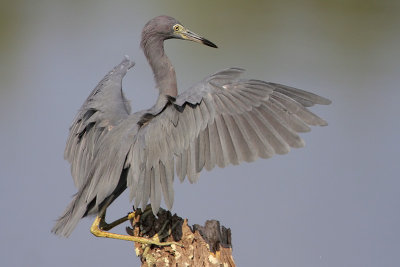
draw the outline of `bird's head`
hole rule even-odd
[[[173,18],[168,16],[158,16],[149,21],[145,26],[142,33],[142,41],[151,37],[149,36],[158,36],[164,40],[169,39],[177,39],[188,40],[203,44],[211,47],[218,48],[215,44],[203,37],[191,31],[182,25],[180,22]]]

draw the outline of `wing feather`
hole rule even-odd
[[[144,184],[142,188],[142,197],[141,204],[143,209],[145,209],[146,206],[150,197],[151,189],[151,174],[152,170],[151,169],[147,169],[147,166],[144,170]]]
[[[204,143],[206,144],[205,151],[205,169],[209,171],[215,167],[216,162],[215,158],[215,154],[213,153],[212,146],[214,144],[212,144],[209,136],[210,132],[210,127],[208,127],[203,131],[204,135]]]
[[[282,119],[288,124],[290,128],[294,130],[296,132],[308,132],[312,129],[294,113],[290,112],[282,107],[282,106],[278,104],[274,101],[270,101],[265,103],[266,107],[267,106],[277,114]]]
[[[208,138],[206,141],[206,136],[205,131],[200,131],[197,140],[197,154],[198,160],[196,168],[196,171],[199,172],[203,169],[204,166],[206,161],[206,155],[208,148]]]
[[[303,147],[304,143],[297,133],[309,131],[309,125],[326,125],[326,122],[311,112],[306,108],[315,104],[329,104],[329,100],[308,92],[285,86],[257,80],[250,80],[238,79],[243,70],[234,68],[221,71],[211,76],[178,96],[175,102],[167,104],[163,110],[155,115],[145,124],[141,125],[137,135],[136,142],[132,143],[127,161],[138,161],[124,165],[141,170],[131,171],[128,177],[128,185],[137,189],[131,189],[136,204],[146,205],[149,199],[153,207],[153,213],[157,212],[160,205],[162,194],[168,208],[172,208],[173,200],[173,184],[174,170],[182,182],[187,176],[190,183],[196,182],[202,169],[212,170],[215,166],[224,167],[229,164],[238,164],[243,161],[251,162],[259,157],[268,158],[276,154],[285,154],[293,147]]]
[[[272,124],[276,131],[290,147],[299,148],[305,146],[304,142],[300,137],[295,131],[288,127],[284,120],[279,117],[274,111],[267,106],[262,104],[261,109],[263,110],[263,114],[266,119]]]
[[[104,77],[93,90],[83,104],[70,127],[70,133],[68,137],[64,154],[65,159],[71,163],[71,172],[75,186],[79,189],[83,187],[88,178],[94,161],[98,143],[118,122],[126,118],[130,112],[130,106],[122,91],[122,80],[128,70],[135,64],[126,57],[116,66],[109,72]],[[103,105],[106,101],[110,105]]]
[[[230,162],[232,155],[233,157],[232,153],[235,153],[230,135],[229,130],[228,130],[222,115],[215,117],[215,123],[217,127],[218,132],[218,136],[215,137],[220,139],[221,149],[222,154],[220,156],[222,160],[222,165],[219,167],[225,167]]]
[[[230,129],[232,129],[232,137],[234,144],[235,150],[237,157],[237,162],[233,162],[233,164],[237,164],[243,161],[249,161],[253,156],[252,148],[250,143],[248,142],[249,138],[247,134],[247,132],[244,126],[244,124],[242,116],[238,115],[237,115],[229,121],[231,125]]]
[[[266,114],[265,110],[261,109],[255,109],[254,111],[254,118],[259,119],[262,124],[264,127],[263,131],[262,131],[267,139],[274,149],[275,153],[278,154],[285,154],[289,152],[290,148],[289,146],[276,130],[269,120],[268,121],[269,114]]]
[[[266,137],[263,133],[262,131],[263,129],[262,122],[253,117],[252,117],[250,113],[246,113],[242,115],[243,117],[243,122],[247,123],[250,125],[244,127],[251,129],[253,129],[260,143],[257,142],[258,152],[258,156],[262,158],[268,158],[273,156],[275,152],[273,147],[271,145]]]
[[[307,107],[313,106],[315,104],[327,105],[331,103],[331,101],[330,100],[310,92],[284,85],[275,83],[266,83],[269,84],[276,92],[280,92],[285,95],[291,98],[299,103],[304,106]]]
[[[215,159],[215,163],[221,168],[225,166],[224,164],[223,151],[219,133],[216,121],[218,118],[218,116],[216,116],[214,122],[215,123],[210,124],[209,127],[210,131],[209,132],[209,139],[210,137],[211,146],[214,150],[210,152],[214,154]]]

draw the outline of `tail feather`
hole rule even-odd
[[[82,199],[78,196],[80,195],[75,195],[74,199],[71,202],[67,207],[63,214],[57,221],[55,225],[51,231],[53,233],[60,236],[66,237],[70,236],[70,235],[75,228],[80,219],[85,215],[87,209],[87,205],[78,205],[78,203]]]

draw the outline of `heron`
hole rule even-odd
[[[240,78],[245,69],[237,68],[230,68],[219,71],[209,76],[178,95],[176,75],[174,68],[164,51],[164,40],[177,39],[193,41],[210,47],[218,48],[213,42],[189,30],[174,18],[167,16],[159,16],[152,19],[144,26],[141,37],[141,47],[153,72],[156,86],[160,92],[154,105],[149,109],[131,113],[131,108],[122,90],[122,81],[127,71],[135,65],[127,56],[106,75],[94,89],[79,110],[71,126],[64,155],[71,165],[71,172],[77,192],[63,214],[57,221],[52,232],[58,235],[68,237],[74,229],[81,218],[91,215],[97,216],[90,230],[95,236],[106,237],[168,246],[167,242],[154,242],[143,238],[114,234],[107,231],[116,225],[131,218],[133,213],[109,224],[105,223],[105,212],[108,207],[125,189],[129,189],[130,199],[136,207],[146,207],[150,201],[152,211],[156,216],[163,198],[167,208],[171,211],[174,200],[173,182],[176,175],[182,183],[186,176],[190,183],[196,182],[202,169],[210,170],[217,166],[222,168],[230,164],[236,165],[242,162],[252,162],[259,158],[268,158],[276,154],[287,154],[290,149],[304,147],[304,142],[297,133],[310,132],[310,126],[326,126],[327,122],[307,109],[316,104],[326,105],[332,103],[328,99],[309,92],[284,85],[260,80]]]

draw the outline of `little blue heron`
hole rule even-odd
[[[328,105],[330,100],[309,92],[279,84],[249,79],[239,78],[245,70],[238,68],[230,68],[217,72],[178,95],[175,70],[164,51],[164,41],[168,39],[178,39],[189,40],[217,48],[214,43],[190,31],[175,19],[168,16],[159,16],[147,22],[142,32],[141,47],[153,71],[159,95],[155,105],[149,109],[131,114],[131,108],[122,91],[122,79],[134,63],[126,57],[122,62],[109,72],[91,93],[80,109],[72,124],[65,151],[65,157],[71,164],[71,172],[78,191],[52,230],[56,235],[69,236],[81,218],[90,215],[97,215],[91,229],[92,233],[99,236],[142,242],[147,243],[146,239],[137,238],[105,232],[114,226],[132,217],[132,213],[110,224],[105,223],[106,208],[128,187],[136,208],[141,204],[144,208],[150,199],[151,207],[154,214],[159,211],[162,195],[168,209],[172,208],[174,197],[173,181],[175,172],[182,182],[186,176],[191,183],[196,182],[202,169],[212,170],[216,165],[222,168],[230,164],[236,165],[244,161],[250,162],[260,158],[268,158],[276,154],[287,154],[291,147],[298,148],[304,146],[304,142],[297,133],[310,131],[309,125],[328,125],[325,121],[307,109],[315,104]],[[168,243],[150,242],[163,245]]]

